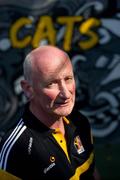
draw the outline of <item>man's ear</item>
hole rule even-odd
[[[24,92],[25,96],[29,99],[31,99],[31,98],[33,95],[33,90],[32,86],[28,83],[29,82],[25,80],[21,80],[21,86]]]

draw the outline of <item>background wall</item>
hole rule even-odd
[[[116,0],[90,0],[38,0],[23,0],[19,1],[13,0],[1,0],[0,3],[0,133],[1,139],[5,132],[14,125],[19,118],[21,112],[26,101],[19,83],[22,78],[22,63],[26,54],[34,48],[38,47],[39,45],[50,44],[55,45],[66,51],[71,58],[74,68],[77,85],[77,95],[75,108],[76,108],[87,116],[91,124],[95,144],[97,165],[103,179],[119,179],[120,177],[118,167],[120,145],[119,147],[120,137],[119,139],[120,134],[119,130],[120,124],[120,61],[120,1]]]

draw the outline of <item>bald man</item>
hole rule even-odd
[[[0,160],[0,164],[1,168],[24,180],[42,180],[47,179],[76,180],[81,179],[90,180],[94,179],[93,173],[94,171],[94,159],[93,144],[91,138],[91,133],[90,126],[86,117],[79,113],[79,118],[76,113],[74,121],[72,121],[68,118],[73,109],[75,101],[75,83],[72,65],[69,56],[62,50],[53,46],[48,45],[39,47],[31,51],[26,57],[23,65],[24,75],[24,80],[21,81],[21,86],[28,100],[24,112],[15,128],[10,131],[3,140],[1,149]]]

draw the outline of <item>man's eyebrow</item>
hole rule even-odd
[[[50,77],[46,79],[45,78],[45,83],[49,83],[52,82],[60,80],[58,79],[60,78],[56,78],[53,76],[54,77]]]

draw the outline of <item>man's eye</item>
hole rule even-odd
[[[48,87],[53,85],[53,83],[50,83],[46,85],[48,86]]]
[[[68,77],[64,80],[67,82],[71,82],[73,79],[72,75],[71,77]]]
[[[57,83],[56,82],[52,82],[48,84],[48,87],[52,87],[57,86]]]

